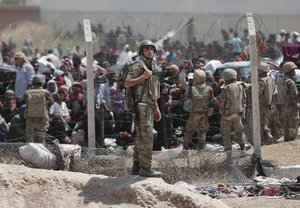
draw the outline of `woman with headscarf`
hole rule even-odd
[[[47,84],[47,88],[46,88],[48,92],[49,92],[51,96],[55,96],[53,95],[57,94],[58,90],[56,82],[52,79],[48,81]]]

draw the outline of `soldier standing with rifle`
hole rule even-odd
[[[160,93],[159,86],[159,80],[155,73],[156,64],[153,59],[156,51],[156,48],[152,41],[148,40],[143,40],[139,46],[139,59],[132,64],[126,78],[124,85],[126,89],[130,89],[133,102],[133,107],[135,115],[135,128],[136,134],[133,159],[133,165],[131,174],[149,177],[161,177],[161,172],[152,170],[151,166],[153,145],[153,124],[154,120],[159,121],[161,118],[161,114],[157,102]]]

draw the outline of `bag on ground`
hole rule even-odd
[[[43,144],[35,143],[30,143],[25,146],[20,147],[19,150],[20,156],[25,160],[40,168],[47,169],[51,169],[55,168],[56,162],[56,156],[47,149]]]

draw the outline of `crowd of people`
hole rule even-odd
[[[220,30],[223,38],[222,44],[217,41],[207,44],[197,41],[195,37],[186,47],[178,41],[164,40],[162,46],[155,45],[155,62],[152,72],[159,79],[160,89],[157,98],[157,109],[161,114],[161,119],[156,119],[151,133],[154,137],[154,149],[159,150],[163,145],[166,149],[178,146],[182,136],[184,149],[203,149],[206,141],[214,141],[214,135],[222,135],[226,151],[231,149],[231,129],[235,130],[235,140],[243,151],[246,141],[251,142],[251,136],[245,137],[243,125],[251,125],[244,109],[252,108],[249,99],[250,88],[246,77],[241,76],[241,72],[236,68],[229,70],[227,77],[218,70],[214,73],[204,67],[211,60],[217,60],[221,62],[243,61],[244,55],[249,45],[248,31],[244,30],[241,36],[234,29]],[[34,43],[29,39],[25,39],[22,52],[16,52],[17,45],[9,40],[1,43],[2,62],[0,67],[10,67],[16,70],[7,80],[1,83],[1,116],[0,141],[6,141],[47,142],[47,140],[57,138],[63,143],[75,143],[86,145],[87,141],[87,123],[86,104],[87,100],[86,59],[84,51],[77,45],[73,50],[64,52],[60,47],[45,50],[33,49]],[[104,146],[100,125],[104,125],[104,137],[116,138],[117,144],[124,147],[132,144],[139,133],[135,127],[139,121],[135,120],[133,115],[137,114],[127,108],[128,87],[125,80],[120,77],[120,71],[125,63],[135,62],[141,54],[139,43],[145,38],[141,34],[134,36],[129,26],[123,28],[119,28],[104,35],[104,43],[94,55],[94,69],[95,103],[96,142],[98,146]],[[262,144],[269,144],[277,140],[272,136],[273,130],[268,126],[269,122],[266,115],[275,103],[274,97],[276,86],[273,80],[267,80],[262,77],[269,77],[269,70],[275,66],[261,62],[258,68],[260,79],[260,96],[265,96],[269,98],[260,98],[262,117]],[[285,98],[285,103],[276,105],[283,121],[283,131],[287,140],[294,140],[297,123],[297,117],[292,121],[286,119],[285,114],[298,116],[296,107]],[[278,35],[272,33],[269,37],[259,36],[266,47],[271,44],[278,46],[295,45],[299,44],[299,35],[296,31],[290,34],[283,29]],[[292,76],[299,63],[299,58],[292,56],[287,65],[281,65],[283,74],[288,78],[285,94],[295,100],[298,92]],[[77,135],[79,131],[84,133],[82,138]],[[237,106],[227,106],[235,101]],[[268,83],[268,88],[264,89],[264,83]],[[228,93],[233,95],[236,97],[228,97]],[[292,96],[287,92],[293,91]],[[37,93],[43,90],[43,94]],[[36,107],[41,105],[45,108]]]

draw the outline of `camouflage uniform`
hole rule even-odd
[[[223,76],[225,81],[225,85],[222,89],[221,93],[218,97],[219,101],[224,103],[223,107],[220,106],[220,112],[222,116],[221,119],[221,133],[223,137],[223,143],[226,151],[232,150],[231,133],[231,128],[233,127],[235,134],[235,138],[236,142],[240,145],[242,151],[244,149],[245,141],[244,141],[242,120],[243,110],[243,102],[245,97],[245,93],[243,87],[236,82],[236,72],[232,69],[224,69]],[[228,72],[231,76],[226,76]]]
[[[160,93],[159,84],[159,80],[154,72],[157,66],[153,60],[146,59],[140,52],[140,56],[138,60],[134,62],[126,77],[126,82],[139,77],[143,75],[145,69],[153,71],[151,77],[132,87],[131,86],[131,91],[133,99],[134,106],[135,120],[134,122],[136,135],[134,149],[134,153],[133,158],[134,164],[138,164],[140,170],[139,173],[141,175],[150,177],[159,176],[158,172],[151,170],[151,166],[153,145],[153,133],[154,111],[154,107],[156,103]],[[141,174],[141,171],[146,171],[146,174]]]
[[[27,118],[26,121],[26,142],[43,143],[44,145],[47,137],[46,132],[49,123],[48,121],[50,120],[41,120],[37,118]]]
[[[263,62],[259,65],[258,69],[259,73],[260,74],[258,83],[259,85],[259,97],[260,117],[261,138],[262,145],[263,144],[272,144],[274,141],[270,128],[268,127],[269,121],[268,122],[271,108],[273,92],[274,92],[275,86],[274,80],[269,76],[267,76],[267,72],[269,71],[269,65]]]
[[[253,131],[252,112],[252,102],[251,97],[252,99],[251,92],[251,84],[249,83],[241,82],[237,82],[237,83],[242,85],[244,89],[246,96],[245,103],[244,116],[242,117],[243,129],[244,129],[243,131],[245,136],[245,140],[250,143],[253,144]]]
[[[208,107],[209,102],[213,101],[213,92],[212,88],[205,83],[206,77],[206,73],[202,70],[196,70],[194,73],[194,77],[195,85],[191,87],[189,93],[189,97],[191,100],[191,109],[189,117],[185,127],[186,131],[184,139],[184,143],[183,145],[185,150],[188,150],[190,144],[192,140],[192,137],[196,129],[198,128],[198,143],[195,149],[199,150],[204,149],[205,144],[206,134],[209,128],[208,118],[211,114],[213,110]],[[196,77],[200,75],[200,80]]]
[[[35,75],[33,78],[33,89],[32,89],[27,90],[20,100],[25,100],[26,102],[27,110],[30,104],[28,104],[28,96],[30,96],[30,92],[33,91],[39,91],[43,93],[48,106],[44,106],[45,110],[46,108],[44,115],[40,115],[42,116],[38,118],[34,117],[31,117],[26,110],[26,142],[28,142],[45,143],[46,137],[47,136],[46,131],[49,124],[49,117],[48,108],[53,102],[53,100],[48,91],[47,91],[42,88],[43,83],[44,83],[43,79],[44,78],[39,75]]]
[[[293,62],[288,62],[283,65],[283,72],[285,73],[284,82],[285,94],[282,117],[282,123],[284,135],[284,140],[286,141],[290,141],[295,139],[297,135],[298,131],[299,123],[298,92],[295,81],[293,80],[294,72],[295,74],[294,69],[298,68],[297,67]]]

